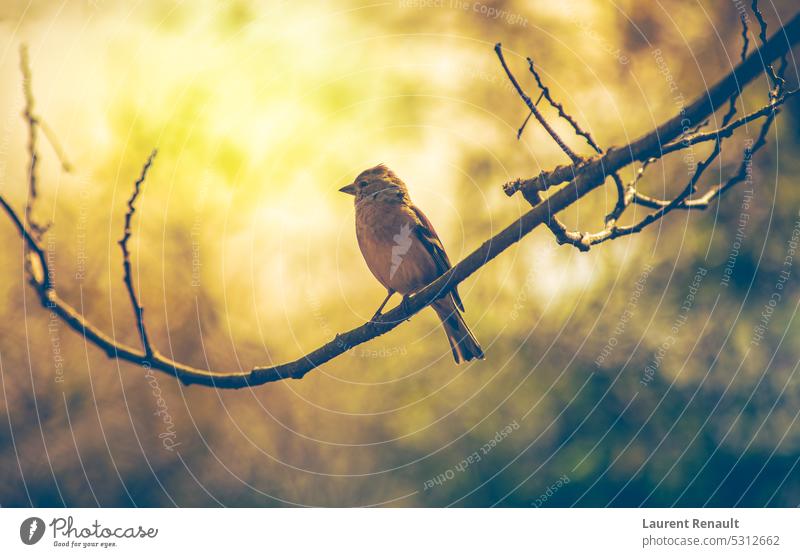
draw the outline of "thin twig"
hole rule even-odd
[[[753,145],[745,148],[739,167],[736,173],[724,183],[709,189],[704,195],[699,198],[691,200],[687,200],[684,204],[688,209],[698,208],[705,209],[716,199],[728,190],[747,178],[748,168],[752,163],[752,158],[758,150],[766,144],[766,136],[777,113],[777,111],[767,116],[760,129],[758,137],[756,141]]]
[[[529,112],[517,132],[517,141],[521,138],[523,132],[532,115],[532,112]],[[544,95],[543,91],[537,100],[534,104],[537,108],[539,103]]]
[[[551,126],[547,122],[543,117],[533,102],[523,90],[512,73],[503,56],[501,43],[495,44],[495,51],[506,74],[519,95],[534,116],[562,150],[570,159],[575,164],[581,162],[582,158],[575,154],[564,142]]]
[[[687,184],[680,193],[667,204],[654,212],[647,215],[636,224],[626,227],[619,227],[613,233],[609,235],[609,239],[626,234],[638,232],[653,222],[661,218],[680,205],[692,195],[696,192],[696,186],[705,171],[721,150],[721,142],[716,142],[710,156],[705,160],[698,163],[694,173]]]
[[[744,61],[746,58],[749,46],[749,32],[746,15],[743,12],[740,17],[740,21],[742,26],[741,33],[742,43],[742,47],[740,53],[740,60]]]
[[[656,159],[648,159],[641,169],[626,193],[632,194],[630,198],[633,202],[656,210],[635,224],[627,226],[616,226],[614,220],[608,221],[605,230],[596,233],[570,232],[568,238],[579,239],[580,245],[570,241],[583,252],[592,246],[624,236],[640,232],[675,209],[706,210],[712,202],[731,188],[740,183],[747,177],[748,169],[753,157],[766,143],[766,136],[778,112],[773,105],[773,109],[766,113],[766,117],[760,129],[757,140],[745,149],[737,172],[725,182],[708,190],[704,195],[698,198],[688,199],[696,190],[696,185],[703,173],[721,151],[722,140],[715,141],[713,152],[698,165],[690,181],[681,193],[671,200],[666,200],[650,197],[635,190],[635,184],[648,164]],[[785,99],[774,99],[768,107],[780,100],[785,102]]]
[[[563,105],[552,98],[549,88],[544,84],[539,74],[535,68],[532,58],[528,57],[529,70],[534,77],[537,84],[541,91],[541,93],[551,106],[557,110],[559,116],[569,123],[577,135],[582,136],[597,154],[602,154],[602,150],[593,139],[589,132],[585,131],[574,118],[569,115],[564,109]]]
[[[628,188],[636,191],[638,184],[641,180],[645,173],[647,168],[652,164],[656,162],[661,159],[655,157],[651,157],[643,162],[643,163],[636,172],[634,177],[632,181],[628,184]]]
[[[520,139],[525,128],[532,115],[532,112],[529,112],[522,123],[517,132],[517,140],[519,140]]]
[[[135,316],[137,328],[146,357],[152,357],[154,351],[148,338],[144,320],[144,309],[141,304],[136,293],[132,277],[132,268],[130,260],[130,252],[128,248],[128,242],[132,234],[131,223],[135,210],[135,204],[145,180],[148,171],[151,166],[157,152],[154,148],[143,167],[139,178],[135,181],[133,192],[127,203],[128,208],[125,214],[123,236],[118,242],[121,248],[123,259],[124,281]]]
[[[510,196],[519,191],[524,195],[531,191],[544,191],[552,187],[572,180],[579,174],[595,174],[595,169],[604,168],[619,168],[623,162],[627,164],[659,156],[665,145],[674,141],[682,134],[687,126],[694,126],[703,121],[738,90],[763,71],[764,61],[783,57],[798,40],[800,33],[800,14],[796,14],[764,44],[752,53],[720,82],[686,106],[682,112],[663,123],[653,132],[643,135],[619,150],[609,149],[603,155],[588,159],[578,165],[561,165],[531,178],[516,180],[503,185],[504,192]]]
[[[776,110],[767,115],[760,129],[757,140],[750,146],[745,148],[737,172],[726,181],[711,188],[702,196],[677,204],[676,209],[705,209],[716,199],[746,178],[748,169],[754,154],[766,144],[766,136],[775,117],[779,111]],[[670,201],[652,197],[636,191],[633,198],[634,203],[650,208],[657,209],[665,207],[670,204]]]
[[[735,130],[750,122],[772,113],[777,108],[793,97],[800,93],[800,89],[794,89],[783,94],[778,98],[771,99],[769,103],[759,109],[744,116],[718,129],[700,133],[697,133],[669,143],[664,146],[659,154],[663,156],[706,141],[714,141],[720,138],[726,138],[731,136]]]
[[[614,207],[606,216],[604,220],[607,229],[608,228],[613,227],[631,202],[633,190],[626,187],[618,173],[614,172],[611,175],[616,187],[617,200]]]
[[[39,236],[46,231],[46,226],[40,226],[33,216],[34,207],[38,196],[38,163],[39,159],[37,147],[38,132],[37,120],[34,114],[34,98],[32,92],[32,80],[29,61],[29,54],[27,46],[23,44],[20,48],[20,68],[22,75],[25,104],[23,112],[23,116],[28,125],[28,152],[29,156],[28,177],[28,195],[25,207],[25,222],[34,234]]]
[[[743,62],[746,58],[749,45],[749,32],[746,15],[743,12],[740,16],[742,46],[740,52],[740,62]],[[728,124],[733,117],[737,113],[736,103],[742,93],[739,89],[735,94],[730,97],[729,102],[729,107],[728,111],[723,118],[722,125],[723,127]]]
[[[736,104],[741,95],[741,89],[737,87],[728,100],[728,109],[723,117],[721,128],[710,132],[699,133],[695,130],[694,134],[688,136],[667,146],[661,153],[662,157],[668,153],[686,148],[702,141],[709,140],[715,141],[715,145],[710,154],[698,166],[702,173],[718,156],[721,152],[722,142],[731,135],[740,126],[773,110],[775,106],[770,103],[765,107],[766,111],[760,111],[746,116],[731,125],[731,121],[737,112]],[[642,194],[636,190],[636,185],[643,175],[646,168],[656,158],[650,158],[640,169],[631,185],[633,191],[632,200],[635,204],[661,209],[671,208],[669,210],[681,207],[687,208],[686,199],[674,204],[670,201],[661,200]],[[746,60],[749,43],[747,20],[743,13],[740,18],[742,28],[741,34],[742,40],[742,47],[740,53],[740,64]],[[701,176],[697,175],[691,180],[696,184]]]
[[[47,122],[36,116],[36,121],[50,144],[60,163],[64,171],[70,173],[74,170],[74,166],[70,163],[64,150],[54,132]]]
[[[742,160],[736,173],[723,183],[709,189],[703,196],[688,200],[688,190],[684,190],[680,195],[671,200],[666,200],[650,197],[634,191],[634,202],[657,210],[634,225],[623,227],[619,227],[612,231],[607,230],[596,234],[583,234],[583,241],[590,245],[594,245],[623,236],[640,232],[645,228],[664,217],[669,212],[676,209],[699,210],[706,210],[713,201],[720,197],[727,191],[744,180],[747,176],[752,157],[766,144],[766,136],[779,110],[768,114],[761,126],[757,139],[752,145],[745,148]],[[699,166],[689,185],[695,184],[705,169]],[[722,143],[715,143],[715,149],[719,149]]]
[[[610,174],[616,183],[617,201],[614,208],[605,218],[605,229],[596,233],[570,231],[554,216],[547,223],[559,244],[570,244],[585,252],[592,246],[622,236],[639,232],[671,211],[677,209],[706,209],[711,202],[743,179],[747,162],[754,152],[764,145],[766,133],[777,112],[777,108],[799,91],[794,90],[777,99],[773,99],[764,107],[737,120],[718,130],[695,135],[673,144],[665,153],[679,150],[673,146],[679,145],[685,148],[698,142],[715,139],[714,148],[707,158],[699,163],[695,173],[687,186],[677,198],[670,200],[658,199],[639,192],[636,186],[648,166],[660,159],[654,157],[648,158],[638,170],[633,180],[625,187],[617,173]],[[695,187],[703,173],[721,152],[722,138],[730,137],[734,130],[749,122],[767,116],[752,151],[746,149],[738,173],[726,182],[710,189],[702,198],[686,199],[690,194],[694,193]],[[658,210],[635,225],[619,227],[615,224],[631,203]],[[535,205],[542,201],[539,191],[529,193],[528,200]]]
[[[759,38],[762,45],[766,43],[768,26],[766,21],[761,12],[758,4],[758,0],[752,0],[751,8],[758,22],[760,28],[759,33]],[[776,74],[774,67],[771,62],[767,62],[766,66],[772,85],[773,91],[783,86],[784,82],[783,78]]]

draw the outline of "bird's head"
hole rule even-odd
[[[355,196],[357,202],[365,200],[372,200],[390,202],[409,202],[408,190],[402,180],[384,164],[381,164],[361,172],[353,182],[342,188],[338,191]]]

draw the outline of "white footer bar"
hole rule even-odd
[[[362,509],[5,509],[0,509],[0,555],[98,555],[121,556],[164,555],[170,552],[202,551],[203,556],[257,550],[259,555],[391,556],[454,555],[570,555],[585,551],[587,555],[668,555],[744,555],[800,556],[800,509]]]

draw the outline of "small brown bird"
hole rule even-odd
[[[361,172],[353,183],[343,187],[339,191],[355,196],[356,233],[360,249],[370,270],[389,293],[372,318],[376,318],[394,293],[399,293],[405,297],[431,282],[448,270],[451,264],[442,244],[431,223],[421,210],[411,202],[406,186],[400,178],[386,166],[382,164]],[[441,320],[456,363],[484,357],[483,351],[458,310],[464,311],[457,289],[453,288],[446,296],[435,301],[431,305]]]

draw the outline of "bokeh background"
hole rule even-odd
[[[524,1],[254,2],[105,1],[37,2],[5,0],[0,8],[0,191],[19,209],[25,203],[26,143],[18,47],[29,44],[37,111],[54,130],[75,170],[66,174],[45,138],[40,139],[42,195],[35,214],[52,225],[46,242],[61,295],[121,341],[136,343],[135,328],[121,278],[120,239],[125,202],[151,148],[160,149],[134,219],[134,269],[152,338],[161,351],[191,365],[231,370],[292,360],[370,317],[385,293],[362,262],[355,240],[352,199],[336,192],[363,169],[384,161],[409,183],[413,197],[435,224],[453,260],[459,260],[526,210],[524,199],[504,196],[500,185],[567,161],[538,126],[530,124],[519,142],[515,135],[526,111],[502,74],[491,47],[502,40],[509,62],[529,93],[535,90],[524,59],[532,55],[553,92],[604,147],[625,142],[676,112],[675,96],[653,56],[659,48],[681,94],[688,102],[731,69],[740,49],[737,3],[727,1]],[[234,392],[182,386],[171,377],[110,359],[62,324],[52,323],[24,279],[22,243],[5,217],[0,220],[0,505],[5,506],[355,506],[795,506],[800,504],[798,260],[785,265],[800,208],[799,103],[789,103],[753,163],[751,179],[704,213],[677,213],[642,233],[580,253],[539,229],[461,284],[468,322],[487,352],[486,360],[456,367],[433,312],[427,310],[402,326],[297,380]],[[686,162],[679,155],[650,169],[641,188],[654,195],[675,192],[687,181]],[[609,185],[564,214],[571,225],[595,229],[615,198]],[[757,126],[740,131],[701,185],[706,188],[734,170]],[[761,3],[772,30],[798,9],[791,0]],[[747,88],[740,111],[765,102],[768,85],[762,78]],[[794,88],[798,73],[792,57],[787,77]],[[568,138],[574,149],[590,153],[579,138]]]

